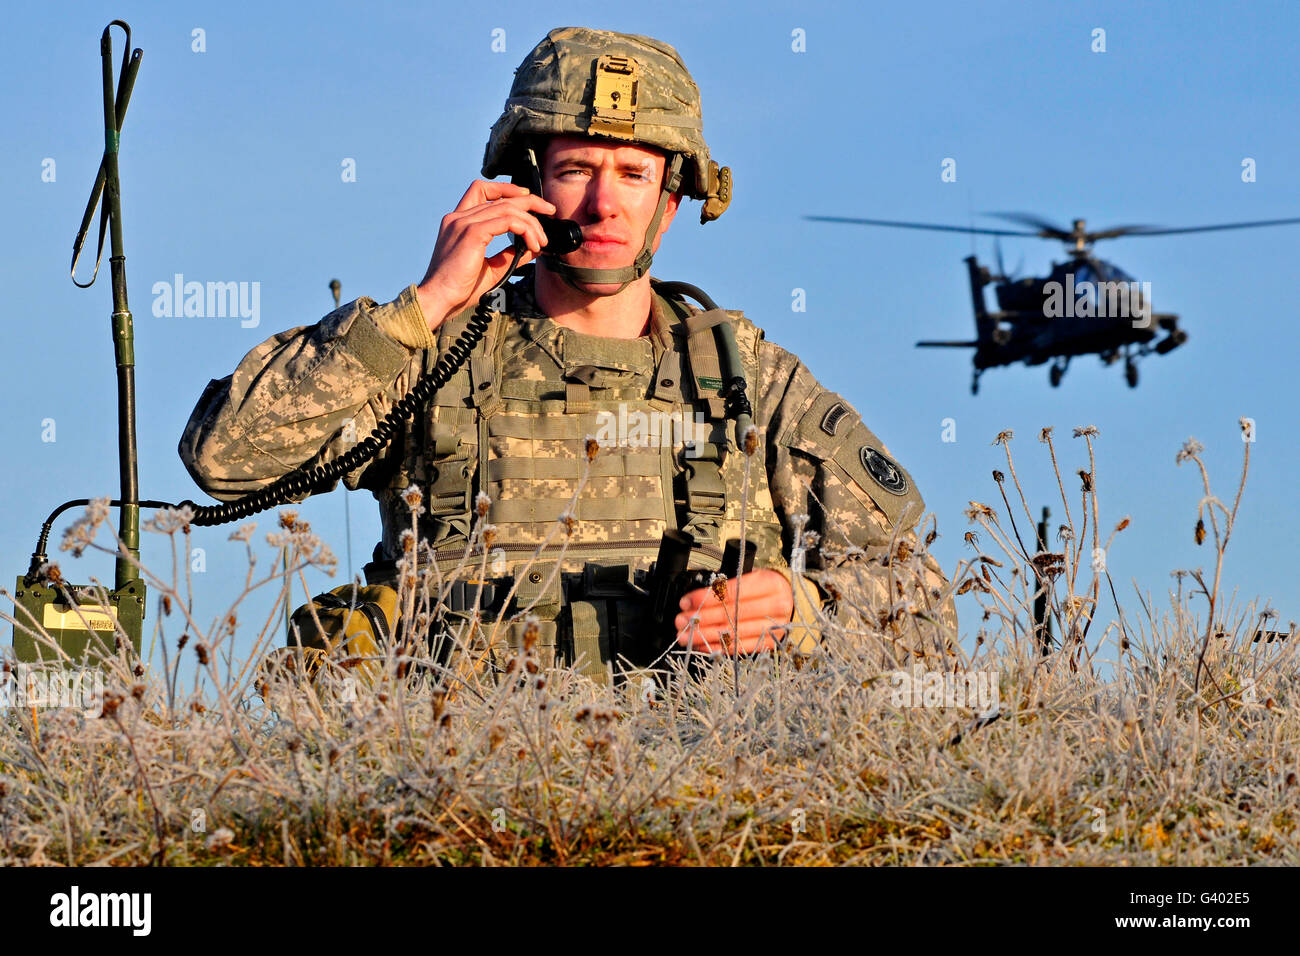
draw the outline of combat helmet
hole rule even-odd
[[[732,190],[731,170],[712,161],[702,134],[702,114],[699,90],[674,47],[646,36],[574,27],[555,28],[531,50],[518,67],[502,114],[492,128],[481,171],[485,179],[509,174],[515,182],[534,188],[541,179],[535,137],[569,135],[654,147],[668,154],[658,206],[648,227],[641,250],[631,266],[613,269],[576,268],[543,251],[545,264],[569,282],[621,283],[617,292],[649,271],[653,255],[651,247],[669,196],[681,187],[684,195],[702,201],[701,224],[718,218],[730,203]]]

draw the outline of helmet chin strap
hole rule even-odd
[[[576,290],[585,294],[601,296],[617,295],[628,285],[648,273],[653,259],[652,246],[669,197],[680,187],[683,158],[680,153],[673,153],[666,169],[656,210],[648,225],[642,247],[631,266],[602,269],[571,266],[558,257],[543,251],[539,259],[546,268],[557,274]],[[617,289],[611,292],[598,292],[579,286],[579,282],[590,284],[607,284],[620,283]],[[534,151],[528,148],[526,155],[533,169],[534,181],[540,184],[541,178]]]

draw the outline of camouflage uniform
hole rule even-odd
[[[758,544],[755,568],[775,568],[792,580],[797,606],[790,641],[803,647],[817,639],[816,607],[823,602],[851,628],[861,613],[882,620],[907,601],[956,623],[951,603],[938,607],[944,576],[929,557],[919,578],[889,550],[895,524],[908,551],[923,504],[915,484],[845,400],[823,388],[796,357],[773,343],[740,312],[729,312],[751,398],[759,445],[750,459],[736,449],[724,412],[712,314],[655,289],[649,334],[632,341],[592,336],[561,327],[537,309],[530,268],[508,287],[485,337],[460,369],[377,459],[344,477],[346,487],[370,489],[380,502],[383,532],[368,579],[390,578],[412,518],[401,492],[412,483],[424,491],[419,529],[444,573],[462,563],[479,491],[491,498],[492,554],[476,555],[472,569],[520,576],[520,605],[531,604],[544,622],[543,645],[568,630],[597,677],[638,610],[624,598],[575,596],[567,586],[587,568],[586,586],[623,574],[623,585],[653,561],[665,528],[690,530],[699,544],[691,566],[717,570],[724,542],[740,536],[743,504],[745,538]],[[363,439],[463,330],[472,310],[444,322],[433,342],[412,285],[390,304],[362,298],[336,309],[317,324],[277,334],[249,353],[230,377],[209,383],[182,436],[180,454],[199,486],[227,501],[264,486],[302,463],[328,463]],[[705,201],[704,222],[721,214],[730,198],[729,170],[720,170],[690,126],[699,114],[667,119],[671,97],[654,106],[654,79],[672,73],[676,52],[654,40],[566,28],[552,32],[522,66],[485,156],[485,176],[510,170],[515,128],[564,132],[576,106],[561,104],[552,129],[534,85],[548,90],[571,67],[574,45],[590,58],[608,48],[635,52],[642,62],[642,106],[663,128],[619,137],[617,126],[627,115],[607,111],[604,135],[671,148],[688,163],[663,184]],[[821,541],[805,553],[806,575],[789,569],[799,525]],[[636,270],[647,270],[655,217]],[[610,269],[610,281],[626,283],[635,272]],[[589,462],[587,438],[607,439]]]

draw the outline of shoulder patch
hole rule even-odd
[[[859,450],[859,458],[865,470],[882,488],[895,495],[905,495],[909,487],[909,482],[904,472],[892,459],[876,448],[869,445],[862,445]]]
[[[825,413],[821,421],[820,428],[829,436],[835,437],[840,423],[848,412],[847,406],[842,402],[836,401]]]

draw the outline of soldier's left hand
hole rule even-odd
[[[781,626],[793,620],[794,602],[790,583],[780,572],[764,568],[727,581],[725,598],[721,603],[712,588],[701,588],[689,592],[683,597],[674,623],[677,630],[677,645],[685,649],[706,653],[715,650],[731,653],[752,654],[773,649],[787,631]],[[739,581],[739,616],[735,626],[737,585]],[[691,621],[697,615],[698,622]]]

